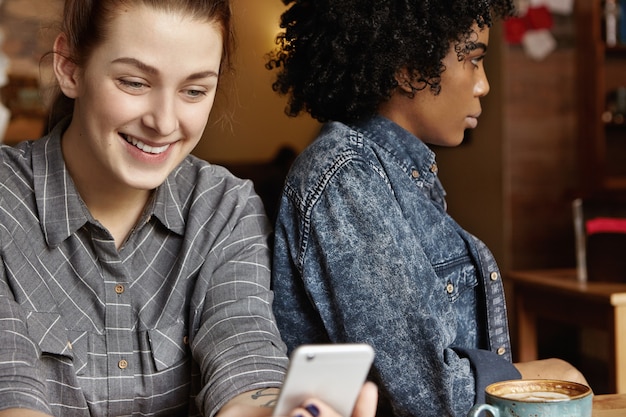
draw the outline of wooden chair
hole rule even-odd
[[[595,197],[579,198],[573,201],[573,213],[576,242],[576,253],[577,273],[579,281],[626,282],[626,198],[619,196]]]
[[[572,328],[583,338],[590,334],[607,334],[607,340],[590,342],[607,361],[608,379],[602,366],[595,380],[606,384],[606,393],[626,393],[626,199],[619,196],[583,197],[573,202],[573,213],[577,252],[577,268],[508,271],[506,279],[512,290],[511,304],[516,330],[516,360],[525,361],[539,359],[539,324],[547,321]]]

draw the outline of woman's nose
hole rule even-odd
[[[481,74],[475,84],[474,88],[474,92],[475,96],[479,97],[483,97],[487,95],[490,91],[490,87],[484,68],[481,70]]]
[[[150,108],[143,117],[144,124],[155,131],[161,136],[169,136],[178,129],[179,123],[176,111],[176,105],[175,100],[162,97],[151,100]]]

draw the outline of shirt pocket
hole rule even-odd
[[[165,328],[160,328],[148,330],[148,334],[150,346],[152,353],[155,367],[158,371],[162,371],[173,366],[186,358],[188,354],[188,348],[187,327],[184,322],[178,322],[173,325]]]
[[[436,273],[444,284],[445,292],[450,302],[454,302],[460,298],[466,291],[473,291],[478,284],[476,269],[469,256],[462,257],[453,259],[434,266]]]
[[[28,332],[33,342],[37,344],[41,353],[42,357],[49,356],[59,357],[68,359],[72,362],[76,374],[79,375],[83,374],[87,364],[88,348],[88,333],[84,332],[68,331],[63,322],[62,318],[58,313],[50,312],[36,312],[30,311],[27,316]]]
[[[68,336],[68,332],[63,323],[61,316],[57,313],[43,312],[29,312],[27,316],[28,331],[31,338],[39,347],[42,354],[48,354],[64,356],[73,359],[72,345]]]

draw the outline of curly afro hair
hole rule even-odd
[[[280,94],[290,96],[286,113],[294,117],[304,110],[321,122],[332,120],[348,123],[367,118],[375,114],[380,104],[388,99],[397,86],[396,75],[399,69],[404,68],[412,75],[411,86],[416,90],[428,88],[435,94],[440,93],[440,75],[445,69],[441,62],[454,42],[460,60],[471,47],[471,41],[464,45],[474,33],[474,22],[479,28],[490,27],[496,18],[505,18],[514,15],[513,0],[282,0],[289,8],[281,17],[281,31],[276,40],[277,48],[268,55],[266,68],[279,70],[272,89]]]

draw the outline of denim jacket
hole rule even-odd
[[[370,378],[378,384],[381,400],[378,416],[465,416],[473,404],[484,400],[483,391],[486,385],[496,381],[521,377],[512,364],[505,302],[500,273],[492,255],[485,245],[460,227],[446,212],[445,193],[438,179],[434,153],[421,141],[388,119],[379,116],[352,127],[336,122],[326,123],[317,139],[296,160],[285,183],[276,225],[273,273],[274,309],[282,336],[291,351],[300,344],[364,342],[374,346],[376,355]]]

